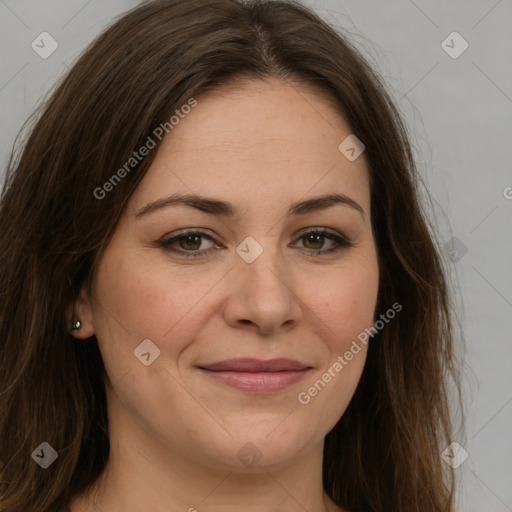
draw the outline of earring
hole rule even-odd
[[[78,318],[72,325],[72,330],[80,330],[82,326],[81,322]]]

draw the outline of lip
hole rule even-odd
[[[301,380],[312,368],[296,360],[284,358],[265,360],[253,358],[241,358],[226,360],[206,365],[197,366],[203,373],[216,381],[248,392],[265,393],[276,392],[286,388]]]

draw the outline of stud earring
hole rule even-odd
[[[72,325],[72,330],[80,330],[82,326],[81,322],[78,318]]]

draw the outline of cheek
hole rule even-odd
[[[344,412],[353,396],[364,367],[367,351],[367,344],[357,337],[373,324],[378,293],[379,278],[377,260],[371,255],[367,258],[359,258],[339,272],[336,279],[325,280],[323,287],[319,287],[316,295],[315,312],[321,320],[317,325],[322,328],[321,324],[328,327],[323,341],[327,349],[321,367],[302,389],[298,399],[301,408],[311,416],[319,418],[317,428],[333,427]],[[324,290],[323,296],[320,289]]]
[[[333,427],[344,413],[354,394],[365,364],[368,345],[359,338],[365,329],[373,325],[374,315],[378,291],[378,279],[374,273],[360,273],[341,279],[337,286],[332,285],[328,295],[329,300],[322,299],[317,302],[315,312],[321,321],[317,322],[315,330],[322,339],[324,349],[321,364],[313,376],[301,388],[297,397],[299,410],[309,418],[308,424],[312,431],[325,433]]]
[[[206,308],[205,291],[212,287],[218,279],[213,276],[186,276],[162,262],[155,263],[140,250],[116,250],[114,246],[112,251],[105,254],[98,269],[97,280],[98,284],[94,292],[94,317],[96,334],[101,347],[106,356],[114,352],[118,359],[121,352],[131,358],[134,349],[145,339],[150,339],[161,351],[162,356],[173,356],[181,351],[193,338],[208,314]]]
[[[366,328],[373,325],[378,293],[378,271],[376,261],[370,258],[367,265],[361,264],[355,265],[349,270],[345,269],[334,276],[327,277],[318,283],[315,294],[310,299],[311,307],[325,325],[331,351],[346,350],[346,346],[351,344],[352,340]]]

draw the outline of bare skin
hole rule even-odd
[[[329,499],[322,487],[323,439],[342,415],[352,397],[364,367],[365,347],[339,372],[305,404],[297,396],[309,390],[350,347],[354,339],[375,320],[379,274],[376,248],[371,226],[368,169],[363,155],[350,162],[337,148],[352,131],[328,100],[313,88],[272,80],[250,82],[233,89],[228,86],[196,98],[199,104],[165,137],[152,165],[133,196],[99,264],[90,295],[83,289],[74,309],[84,327],[72,335],[83,338],[96,334],[106,367],[111,453],[105,472],[93,488],[71,502],[71,512],[105,511],[260,512],[345,512]],[[309,368],[298,381],[278,391],[248,391],[217,381],[199,367],[226,359],[247,357],[263,359],[286,358],[297,360]],[[230,203],[237,209],[236,215],[211,214],[187,205],[168,205],[136,216],[146,205],[178,193],[199,195]],[[290,204],[329,194],[344,194],[359,206],[338,202],[301,214],[288,213]],[[133,352],[147,338],[161,351],[159,357],[146,367]],[[327,229],[327,233],[348,239],[352,246],[344,247],[324,233],[304,235],[308,228]],[[157,243],[177,235],[185,236],[166,248]],[[242,256],[254,254],[259,245],[263,252],[250,263]],[[203,252],[198,258],[185,255]]]

